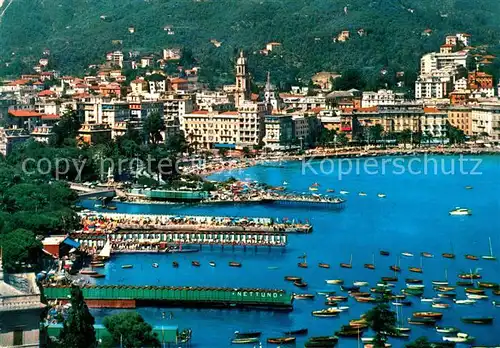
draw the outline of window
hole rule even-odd
[[[13,344],[14,346],[18,346],[23,345],[23,330],[21,329],[15,329],[13,333]]]

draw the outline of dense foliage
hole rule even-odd
[[[445,35],[456,32],[467,32],[473,35],[473,44],[483,43],[497,46],[500,29],[497,15],[500,11],[500,3],[496,0],[450,0],[436,1],[382,0],[338,2],[323,0],[253,0],[245,1],[223,0],[191,1],[182,0],[116,1],[112,0],[73,2],[58,0],[45,1],[17,0],[12,2],[0,24],[0,75],[29,71],[46,48],[51,49],[50,66],[67,72],[80,72],[89,65],[103,61],[106,52],[117,49],[128,51],[136,50],[143,54],[158,52],[167,47],[185,47],[182,65],[201,65],[202,78],[212,83],[233,82],[233,59],[239,49],[243,47],[250,55],[250,69],[256,81],[263,82],[267,71],[272,71],[272,77],[282,88],[291,83],[304,82],[313,74],[323,70],[344,72],[351,68],[363,72],[363,84],[370,86],[383,84],[394,85],[396,71],[414,72],[418,70],[420,56],[424,53],[437,50]],[[258,53],[269,41],[279,41],[283,48],[264,57]],[[343,43],[332,41],[343,30],[350,30],[350,39]],[[223,43],[219,48],[211,42],[212,38]],[[429,36],[422,34],[427,29],[433,30]],[[364,29],[365,36],[358,35],[358,29]],[[135,32],[131,34],[127,29],[134,25]],[[113,44],[112,40],[121,40],[121,44]],[[171,36],[165,26],[170,26]],[[10,62],[8,67],[1,63]]]
[[[136,312],[122,312],[117,314],[105,317],[104,321],[104,325],[113,338],[114,346],[120,345],[126,348],[145,347],[160,347],[159,341],[155,334],[152,331],[152,326],[145,322],[141,315]]]
[[[63,328],[60,333],[59,339],[61,344],[60,347],[89,348],[97,346],[97,342],[96,342],[94,325],[95,321],[88,308],[84,300],[82,292],[79,287],[73,286],[71,293],[71,297],[70,301],[71,305],[68,318],[64,321]]]

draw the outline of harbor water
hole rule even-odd
[[[250,204],[185,205],[114,203],[119,213],[237,216],[265,216],[282,219],[308,220],[313,226],[312,234],[290,235],[286,250],[248,247],[247,251],[205,247],[201,252],[189,254],[122,254],[113,256],[102,272],[106,274],[106,278],[90,280],[99,284],[214,286],[286,289],[298,293],[315,293],[321,290],[336,290],[338,295],[344,295],[338,286],[325,284],[325,279],[343,279],[348,286],[354,281],[367,281],[373,288],[382,276],[394,276],[389,266],[397,263],[397,257],[403,252],[413,253],[414,257],[400,257],[401,272],[395,292],[405,287],[405,278],[419,278],[424,280],[426,297],[436,297],[430,281],[444,279],[446,269],[451,286],[458,280],[457,274],[477,269],[485,281],[500,282],[500,269],[498,261],[466,260],[464,254],[489,255],[488,237],[491,237],[493,252],[500,256],[500,231],[497,219],[500,214],[500,156],[466,157],[470,160],[460,165],[458,156],[435,156],[412,162],[409,156],[396,165],[391,158],[354,159],[352,163],[361,169],[340,177],[338,164],[315,161],[306,166],[300,162],[288,162],[282,167],[259,166],[213,175],[210,179],[223,180],[233,176],[241,180],[255,180],[275,186],[286,184],[287,192],[308,193],[312,184],[317,182],[315,194],[338,195],[341,190],[350,192],[342,197],[348,199],[343,209],[306,207],[298,205]],[[330,335],[371,308],[370,304],[358,303],[351,298],[343,304],[351,308],[335,318],[316,318],[311,315],[311,311],[325,308],[324,297],[317,294],[315,300],[295,300],[293,312],[275,312],[271,311],[161,308],[137,308],[138,312],[152,325],[175,325],[193,330],[193,347],[228,347],[235,331],[262,331],[263,347],[267,338],[284,336],[283,331],[308,327],[310,336]],[[500,300],[488,290],[489,299],[470,305],[456,305],[447,299],[442,301],[453,305],[448,309],[432,309],[430,303],[411,297],[412,307],[404,307],[400,318],[406,327],[411,326],[411,341],[423,335],[434,341],[441,341],[441,335],[432,328],[408,325],[405,321],[416,311],[439,311],[445,313],[438,326],[455,326],[476,338],[475,345],[500,345],[500,308],[495,308],[490,301]],[[495,318],[492,325],[471,325],[460,322],[462,316],[491,316]],[[283,279],[287,275],[301,276],[309,287],[301,290]],[[450,216],[449,211],[457,207],[472,209],[472,216]],[[338,347],[357,347],[357,339],[340,339]],[[98,321],[117,310],[92,310]],[[307,254],[308,269],[298,268],[299,256]],[[422,265],[423,274],[410,273],[407,267]],[[371,262],[374,254],[376,270],[363,269],[363,264]],[[390,339],[394,347],[402,347],[409,341]],[[443,252],[456,253],[456,260],[441,258]],[[84,208],[96,210],[92,200],[82,201]],[[228,261],[242,262],[242,268],[229,268]],[[464,288],[457,287],[457,299],[465,299]],[[349,263],[352,254],[352,269],[339,268],[339,263]],[[420,258],[421,251],[434,254],[433,258]],[[319,262],[330,263],[331,269],[318,268]],[[440,168],[434,173],[434,162],[424,163],[430,159],[435,160]],[[297,337],[297,346],[301,346],[307,337]],[[427,165],[427,175],[416,173]],[[390,256],[380,256],[380,250],[390,251]],[[201,267],[190,266],[193,260],[200,261]],[[133,269],[121,269],[124,264],[134,264]],[[179,262],[179,268],[172,268],[172,261]],[[216,267],[209,267],[209,261],[216,261]],[[368,160],[370,164],[370,171],[364,170]],[[470,159],[482,161],[477,169],[476,162]],[[374,336],[368,330],[363,336]],[[378,197],[379,192],[385,194],[385,198]],[[158,262],[159,268],[151,267]],[[336,190],[327,194],[327,189]]]

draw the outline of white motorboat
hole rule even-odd
[[[407,257],[413,257],[414,255],[412,253],[406,252],[402,252],[401,255]]]
[[[470,209],[457,207],[456,208],[450,211],[449,214],[452,215],[457,216],[461,216],[472,215],[472,211]]]
[[[386,198],[386,195],[382,193],[378,193],[380,194],[377,194],[377,197],[382,198]]]
[[[347,191],[341,190],[339,193],[343,195],[346,195],[350,193]]]
[[[354,283],[353,281],[353,286],[361,287],[366,286],[370,285],[369,284],[368,282],[364,281],[355,281]]]
[[[463,300],[458,300],[454,299],[454,301],[456,304],[467,305],[471,305],[477,302],[476,301],[476,300],[471,299]]]

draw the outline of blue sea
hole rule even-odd
[[[447,270],[451,286],[457,279],[457,273],[478,270],[485,281],[500,282],[500,269],[497,261],[472,261],[464,259],[464,254],[489,255],[488,236],[492,239],[493,253],[500,255],[500,232],[498,220],[500,215],[500,156],[440,156],[422,157],[397,158],[383,157],[336,161],[287,162],[283,168],[260,166],[212,175],[211,180],[223,180],[233,176],[243,180],[264,182],[274,186],[286,184],[288,192],[310,193],[309,188],[313,183],[318,183],[316,194],[338,195],[341,190],[347,191],[345,208],[341,210],[295,206],[231,204],[223,205],[180,205],[116,203],[118,213],[191,214],[268,217],[307,220],[313,224],[313,233],[306,235],[290,235],[286,251],[262,249],[246,251],[206,247],[200,253],[176,255],[139,254],[114,256],[105,268],[106,278],[94,280],[99,284],[174,285],[280,288],[293,292],[313,292],[326,289],[342,294],[339,287],[325,284],[326,279],[344,279],[347,285],[354,281],[368,281],[372,287],[383,276],[392,276],[389,266],[397,262],[397,257],[403,252],[414,253],[414,257],[401,257],[401,272],[395,292],[406,286],[404,278],[422,278],[426,286],[424,297],[436,297],[430,281],[443,279]],[[308,327],[310,336],[331,335],[342,326],[370,309],[371,305],[358,303],[351,299],[345,304],[351,308],[335,318],[316,318],[311,315],[311,311],[325,308],[324,299],[318,295],[314,301],[295,301],[293,312],[160,308],[137,308],[138,312],[152,325],[175,325],[193,330],[193,347],[229,347],[234,331],[263,331],[263,347],[267,337],[283,336],[283,331]],[[432,309],[430,303],[412,297],[412,307],[404,307],[400,318],[405,326],[411,326],[411,341],[423,335],[434,341],[441,341],[441,335],[432,328],[407,325],[406,320],[414,311],[431,310],[445,313],[439,326],[455,326],[476,338],[475,345],[500,345],[500,318],[491,302],[496,297],[488,290],[490,297],[471,306],[452,305],[451,309]],[[459,319],[463,316],[495,316],[493,325],[480,326],[464,324]],[[298,289],[283,279],[285,275],[300,275],[309,285],[307,290]],[[472,216],[450,216],[448,212],[456,207],[465,207],[472,210]],[[116,310],[92,310],[98,322]],[[356,347],[359,343],[354,339],[340,339],[338,347]],[[308,269],[297,268],[298,256],[307,254]],[[365,269],[362,264],[371,262],[375,254],[376,271]],[[409,273],[407,267],[419,267],[422,261],[423,274]],[[454,252],[457,256],[455,260],[442,259],[442,252]],[[338,263],[348,263],[352,253],[353,269],[341,269]],[[242,262],[242,268],[228,268],[227,263],[232,260]],[[394,347],[402,347],[409,341],[390,339]],[[457,299],[466,299],[463,288],[457,288]],[[329,270],[317,267],[318,262],[331,263]],[[419,258],[422,251],[434,254],[434,258]],[[83,201],[82,206],[93,210],[93,201]],[[191,260],[201,261],[201,267],[197,268],[190,265]],[[120,269],[122,264],[135,264],[133,269]],[[380,256],[379,250],[391,251],[389,257]],[[162,312],[173,313],[173,319],[163,318]],[[181,265],[177,270],[170,266],[174,259]],[[296,345],[301,347],[306,338],[299,337]],[[214,269],[207,264],[211,259],[218,263]],[[160,268],[150,267],[153,262],[160,263]],[[333,189],[336,193],[327,193],[326,189]],[[386,198],[378,198],[379,193],[385,194]],[[369,331],[363,336],[373,337]]]

